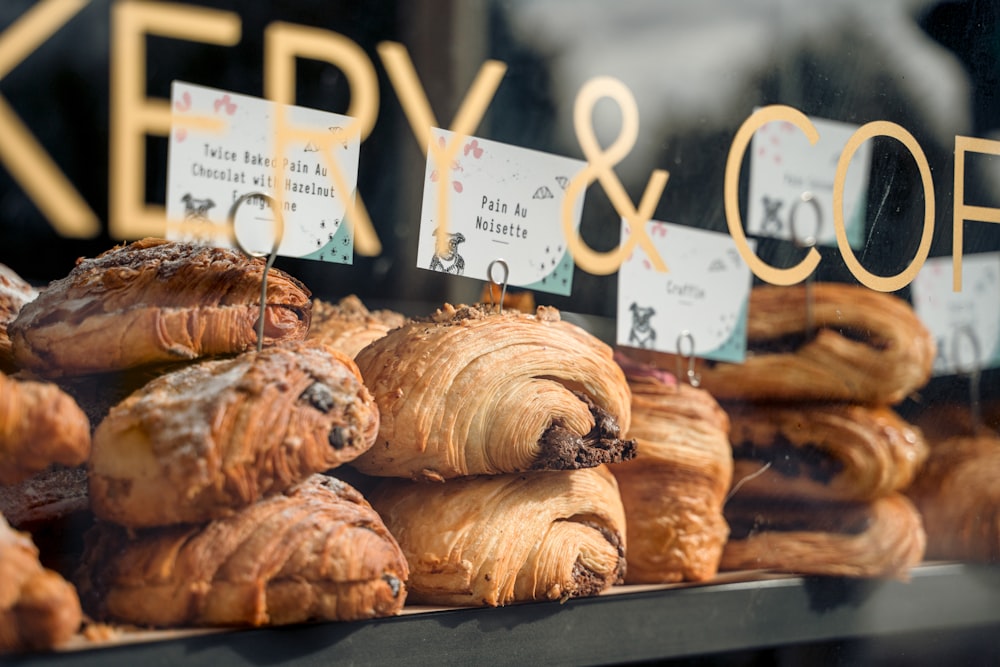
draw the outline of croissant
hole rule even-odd
[[[447,305],[429,318],[410,321],[367,346],[355,359],[378,404],[382,418],[377,445],[351,464],[367,474],[438,480],[462,476],[547,469],[571,469],[625,460],[634,456],[634,442],[620,439],[630,422],[630,398],[627,383],[608,346],[576,326],[562,321],[557,310],[540,306],[535,316],[508,311],[501,314],[476,307]]]
[[[18,380],[0,373],[0,484],[16,484],[56,463],[68,466],[81,465],[86,461],[91,449],[90,421],[73,399],[54,384],[27,380]]]
[[[626,516],[628,541],[626,583],[654,583],[684,581],[704,581],[714,577],[729,530],[721,511],[732,479],[733,461],[728,437],[729,419],[717,402],[706,392],[686,384],[678,384],[672,375],[641,368],[620,358],[625,368],[632,394],[632,421],[628,436],[637,440],[637,455],[633,460],[609,467],[618,481]]]
[[[928,460],[907,492],[921,512],[928,538],[927,557],[987,562],[1000,562],[1000,485],[997,480],[1000,475],[1000,437],[983,430],[979,435],[957,436],[933,443]]]
[[[245,351],[256,345],[260,295],[265,262],[260,258],[250,258],[237,251],[158,239],[146,239],[115,248],[91,259],[81,259],[67,277],[51,283],[38,298],[23,307],[9,328],[15,360],[21,366],[43,376],[75,375]],[[285,340],[304,339],[310,323],[310,292],[302,283],[278,269],[268,271],[263,343],[268,345]]]
[[[282,494],[271,496],[230,516],[204,524],[145,529],[130,537],[127,530],[104,522],[88,532],[82,564],[76,576],[85,608],[98,619],[154,626],[209,625],[280,625],[315,620],[347,621],[398,614],[406,598],[407,565],[394,538],[361,494],[344,482],[316,474]]]
[[[281,491],[311,474],[339,466],[371,446],[378,430],[378,410],[351,359],[319,343],[296,342],[249,352],[232,359],[203,362],[156,378],[113,408],[94,433],[94,445],[89,465],[91,505],[95,514],[104,519],[132,527],[203,521],[225,515],[266,495]]]
[[[443,484],[395,479],[381,481],[369,494],[370,501],[400,544],[410,566],[409,600],[416,603],[470,606],[499,606],[525,601],[556,600],[595,595],[623,579],[625,564],[625,518],[616,482],[604,466],[586,469],[483,476],[449,480]]]
[[[735,498],[727,503],[724,514],[732,530],[720,563],[720,570],[766,569],[794,574],[907,579],[909,569],[921,561],[925,553],[926,539],[920,516],[910,501],[901,493],[893,493],[867,503],[761,502],[741,502]]]
[[[865,501],[905,488],[911,483],[928,454],[927,444],[919,429],[905,421],[889,407],[845,404],[794,403],[725,404],[731,423],[730,437],[735,461],[734,475],[740,496],[775,498],[801,497],[814,500],[842,500]]]
[[[76,633],[82,621],[80,602],[75,589],[58,574],[43,567],[39,562],[37,549],[28,535],[11,529],[4,517],[0,514],[0,652],[50,649],[65,643]]]
[[[15,319],[24,304],[37,298],[39,292],[14,271],[4,264],[0,264],[0,372],[11,373],[17,370],[13,357],[12,346],[8,331],[9,324]]]
[[[896,404],[927,383],[930,377],[936,346],[934,339],[907,302],[897,297],[858,286],[835,283],[815,283],[813,287],[813,331],[808,327],[805,285],[788,287],[765,285],[754,287],[749,298],[747,329],[747,358],[740,364],[698,359],[694,368],[701,380],[701,386],[719,399],[844,401],[848,402]],[[647,352],[657,364],[670,368],[681,360],[675,355]]]
[[[354,358],[360,350],[373,341],[383,336],[390,330],[403,324],[405,318],[402,314],[389,310],[370,311],[357,296],[350,295],[333,304],[318,299],[313,302],[312,318],[308,338],[320,340]]]

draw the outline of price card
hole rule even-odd
[[[833,187],[838,160],[848,140],[856,130],[857,126],[828,120],[809,118],[819,132],[819,141],[813,146],[798,127],[787,121],[775,121],[766,124],[755,133],[752,139],[746,228],[748,234],[800,242],[812,237],[821,245],[833,246],[837,244],[833,220]],[[866,142],[854,154],[844,183],[844,219],[849,243],[854,248],[861,247],[864,237],[864,221],[871,156],[871,142]]]
[[[302,139],[290,143],[279,156],[275,142],[275,102],[181,82],[172,83],[173,112],[179,116],[208,117],[221,121],[221,131],[194,129],[176,122],[170,135],[166,209],[168,220],[189,223],[180,228],[168,224],[168,238],[202,240],[221,246],[229,246],[227,231],[234,203],[238,201],[240,243],[255,250],[272,248],[275,239],[274,196],[280,188],[284,202],[280,212],[283,228],[278,255],[346,264],[353,263],[354,241],[351,225],[345,222],[345,214],[355,195],[359,155],[359,137],[347,137],[344,129],[353,121],[349,117],[302,107],[285,106],[285,124],[296,132],[309,132],[323,140]],[[335,188],[334,165],[340,170],[344,191]]]
[[[487,281],[490,263],[502,258],[509,267],[507,281],[509,285],[562,295],[571,294],[574,264],[564,237],[561,215],[565,188],[569,181],[586,166],[586,162],[473,137],[466,137],[452,164],[441,170],[432,158],[427,160],[418,247],[417,267]],[[447,201],[447,224],[444,229],[437,219],[440,181],[445,181]],[[434,128],[431,139],[441,145],[453,141],[454,133]],[[582,194],[573,205],[573,228],[578,229],[584,199]],[[446,242],[437,243],[440,234],[446,234]]]
[[[683,337],[690,332],[690,338],[683,346],[683,354],[720,361],[742,362],[746,354],[746,324],[747,306],[752,280],[749,268],[743,261],[730,235],[657,221],[649,221],[648,235],[669,270],[665,273],[656,270],[641,246],[637,245],[633,253],[621,266],[618,277],[617,344],[677,354]],[[628,223],[622,221],[622,243],[628,236]]]
[[[934,375],[955,374],[1000,367],[1000,309],[996,308],[1000,300],[1000,253],[982,253],[963,256],[963,289],[954,293],[952,282],[952,258],[948,256],[927,259],[911,285],[913,303],[918,316],[936,339],[937,353],[933,369]]]

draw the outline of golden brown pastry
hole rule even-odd
[[[409,600],[419,603],[470,606],[498,606],[534,600],[556,600],[595,595],[621,580],[625,566],[625,517],[615,480],[604,466],[579,470],[535,472],[455,479],[440,483],[384,479],[368,497],[400,545],[410,565]]]
[[[696,360],[695,371],[700,375],[702,387],[719,399],[845,401],[849,402],[897,404],[929,381],[936,349],[934,339],[907,302],[897,297],[858,286],[836,283],[818,283],[813,286],[813,311],[814,329],[811,335],[807,327],[806,288],[802,285],[789,287],[765,285],[755,287],[750,294],[747,327],[747,357],[742,364]],[[670,370],[679,361],[675,355],[645,353],[656,358],[654,362]]]
[[[927,445],[920,430],[904,420],[891,408],[834,403],[760,403],[756,404],[725,404],[732,424],[730,435],[735,462],[734,479],[739,486],[737,493],[742,496],[772,498],[800,497],[815,500],[838,500],[865,501],[902,489],[911,483],[928,453]]]
[[[56,573],[43,567],[39,562],[37,550],[28,535],[11,529],[2,515],[0,515],[0,652],[51,649],[68,641],[80,627],[82,616],[79,599],[73,586]]]
[[[984,429],[978,435],[956,436],[932,444],[930,456],[907,493],[915,503],[922,515],[928,540],[927,556],[932,558],[965,560],[979,562],[1000,562],[1000,437]]]
[[[0,484],[16,484],[56,463],[68,466],[82,465],[91,451],[90,421],[73,399],[54,384],[27,380],[18,380],[0,373]]]
[[[250,258],[237,251],[158,239],[146,239],[118,247],[91,259],[81,259],[68,276],[50,284],[37,299],[23,307],[9,329],[17,364],[43,376],[75,375],[242,352],[256,346],[261,284],[265,262],[260,258]],[[303,339],[308,331],[311,310],[310,293],[302,283],[278,269],[268,271],[263,344],[269,345],[282,341]]]
[[[390,330],[403,324],[405,318],[402,314],[389,310],[370,311],[357,296],[350,295],[333,304],[319,299],[313,301],[312,318],[308,338],[320,340],[354,358],[360,350],[373,341],[383,336]]]
[[[366,347],[356,358],[365,381],[374,394],[383,418],[377,444],[352,464],[367,474],[438,480],[462,476],[547,469],[571,469],[625,460],[634,456],[634,443],[620,439],[630,423],[630,397],[627,383],[608,346],[576,326],[562,321],[557,310],[541,306],[534,316],[506,310],[503,314],[476,307],[447,305],[429,318],[412,320]]]
[[[281,494],[272,496],[225,518],[200,525],[176,526],[138,530],[132,538],[127,530],[111,524],[99,524],[87,535],[87,544],[77,581],[86,610],[98,619],[154,626],[206,625],[280,625],[315,620],[347,621],[398,614],[406,597],[407,565],[395,540],[364,498],[345,482],[316,474]]]
[[[0,513],[6,517],[12,527],[24,530],[30,525],[44,524],[72,514],[89,510],[88,480],[86,466],[72,467],[53,466],[16,484],[10,485],[0,485]]]
[[[626,583],[652,583],[707,580],[715,576],[729,529],[723,517],[722,507],[732,479],[733,464],[728,417],[710,394],[687,384],[678,384],[671,374],[632,364],[621,358],[632,392],[632,423],[627,437],[636,439],[638,453],[633,460],[609,467],[619,484],[626,515],[628,541]]]
[[[23,305],[37,298],[38,291],[6,265],[0,264],[0,372],[11,373],[17,369],[14,362],[11,343],[8,333],[8,326],[16,317]]]
[[[357,456],[372,445],[378,429],[378,410],[351,359],[321,343],[296,342],[245,353],[233,359],[203,362],[157,378],[113,408],[95,432],[93,450],[89,465],[91,502],[94,513],[104,519],[132,527],[203,521],[226,515],[269,494],[279,492],[311,474],[333,468]]]
[[[725,547],[720,565],[721,570],[750,570],[763,569],[796,574],[907,579],[909,569],[922,561],[926,539],[920,516],[910,501],[901,493],[893,493],[867,503],[820,503],[781,501],[768,503],[759,501],[743,503],[735,497],[725,506],[725,516],[731,527],[731,535]]]

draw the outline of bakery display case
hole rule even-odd
[[[15,641],[30,623],[19,609],[64,616],[56,648],[0,653],[3,664],[471,664],[781,663],[886,664],[994,663],[1000,656],[1000,434],[1000,65],[998,9],[980,0],[627,2],[522,0],[249,3],[238,0],[7,0],[0,9],[0,151],[1,375],[0,510],[0,572],[9,562],[78,590],[83,612],[24,583],[0,585],[0,611]]]

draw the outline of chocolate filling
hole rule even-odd
[[[778,432],[768,446],[759,446],[749,440],[733,444],[733,455],[735,460],[748,460],[771,465],[771,469],[785,477],[792,478],[805,475],[817,482],[828,485],[844,468],[843,462],[831,456],[819,446],[811,443],[800,445],[793,444],[785,435]]]
[[[596,595],[602,591],[610,584],[623,583],[626,565],[625,550],[620,536],[606,526],[596,522],[586,520],[580,517],[574,517],[570,519],[587,526],[597,531],[616,549],[618,556],[618,568],[614,580],[609,582],[607,576],[601,575],[586,567],[579,560],[574,563],[572,574],[574,587],[572,591],[568,591],[566,597],[584,597]]]
[[[555,418],[539,440],[540,452],[538,457],[530,468],[534,470],[562,470],[587,468],[606,463],[616,463],[629,460],[636,456],[636,444],[634,440],[620,440],[620,429],[614,416],[605,410],[595,405],[588,395],[578,392],[573,393],[587,405],[594,418],[595,425],[586,435],[581,436],[566,428],[561,420]]]
[[[314,382],[299,396],[299,400],[307,401],[311,406],[320,411],[326,413],[330,412],[334,406],[334,400],[333,393],[329,387],[319,382]]]
[[[819,328],[810,335],[803,331],[790,333],[773,338],[765,339],[753,339],[748,341],[748,350],[754,354],[775,354],[794,353],[800,348],[814,340]],[[875,336],[872,332],[850,327],[823,327],[849,340],[867,345],[875,350],[882,351],[888,348],[888,343]]]
[[[339,450],[343,449],[347,443],[347,434],[344,428],[337,426],[331,430],[328,436],[328,442],[334,449]]]
[[[871,522],[871,517],[863,504],[834,504],[826,506],[802,505],[789,505],[773,506],[766,503],[758,503],[752,507],[734,507],[728,504],[724,511],[725,518],[730,528],[729,540],[745,539],[751,536],[765,531],[780,532],[802,531],[828,533],[844,535],[859,535],[869,529]]]
[[[389,586],[393,597],[395,598],[399,596],[401,589],[401,582],[396,576],[389,574],[383,574],[382,578]]]

